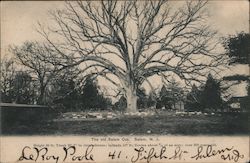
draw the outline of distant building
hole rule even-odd
[[[184,111],[184,103],[181,99],[180,101],[175,102],[173,106],[171,107],[174,109],[178,111]]]
[[[162,106],[161,109],[164,110],[170,110],[168,109],[172,110],[179,111],[184,111],[185,110],[184,105],[184,101],[180,100],[178,101],[177,101],[170,105],[166,108],[166,106]]]
[[[247,101],[249,103],[248,95],[247,90],[248,86],[248,82],[246,81],[224,81],[224,85],[225,84],[231,85],[229,89],[225,92],[223,100],[228,102],[227,103],[229,107],[227,110],[230,111],[235,111],[237,112],[250,110],[246,107],[250,107],[247,105]]]
[[[230,109],[229,111],[234,111],[239,112],[244,111],[242,112],[248,111],[249,104],[248,106],[249,101],[249,97],[247,96],[238,96],[236,97],[231,97],[228,101],[228,105],[230,106],[229,110]]]

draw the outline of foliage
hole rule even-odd
[[[14,97],[12,96],[14,96],[12,92],[13,88],[13,84],[16,71],[16,68],[12,59],[8,59],[5,57],[1,59],[1,81],[0,79],[1,85],[1,102],[12,102],[12,101]]]
[[[191,90],[192,91],[188,93],[187,96],[185,105],[185,109],[189,111],[203,111],[203,107],[201,103],[201,97],[202,91],[198,89],[196,85],[193,85]]]
[[[159,100],[160,100],[158,103],[157,108],[162,107],[164,106],[166,110],[167,109],[171,109],[171,105],[172,106],[174,101],[173,97],[170,96],[170,92],[166,90],[168,89],[163,85],[161,89],[160,94]]]
[[[213,78],[211,74],[209,74],[203,90],[202,89],[201,98],[202,96],[201,101],[203,107],[212,110],[218,110],[222,108],[223,106],[223,101],[221,97],[221,92],[220,83],[216,80]]]
[[[53,99],[52,103],[56,105],[60,104],[61,105],[66,109],[63,110],[70,111],[75,111],[79,109],[80,99],[80,94],[76,87],[75,82],[72,78],[66,79],[68,78],[57,78],[55,82],[53,84]]]
[[[165,107],[165,109],[176,109],[175,106],[175,104],[179,101],[183,101],[184,99],[184,92],[180,85],[176,80],[172,79],[166,86],[164,85],[163,85],[159,94],[159,98],[160,102],[158,102],[158,107]]]
[[[35,98],[35,84],[31,76],[27,71],[19,70],[18,71],[17,66],[12,57],[8,59],[4,56],[1,61],[1,102],[11,103],[30,104],[34,103],[36,99]]]
[[[236,35],[229,36],[229,37],[225,39],[224,44],[224,46],[227,52],[227,54],[230,58],[230,64],[238,63],[241,64],[249,64],[250,48],[250,34],[248,33],[241,32]]]
[[[146,108],[147,108],[147,101],[148,99],[144,88],[142,88],[138,90],[137,93],[138,98],[137,101],[137,105],[139,109]]]
[[[81,98],[82,104],[83,109],[95,109],[93,110],[100,109],[107,109],[107,106],[110,105],[110,100],[107,100],[98,90],[98,86],[96,82],[89,76],[88,76],[85,81],[85,83],[83,87]]]
[[[24,104],[28,104],[32,103],[33,99],[33,95],[34,93],[32,87],[32,80],[31,76],[28,73],[20,71],[15,75],[12,85],[13,83],[13,89],[11,90],[12,92],[13,97],[12,102],[17,103]]]
[[[100,92],[97,83],[91,77],[87,77],[84,82],[83,86],[79,86],[79,79],[67,73],[62,76],[58,77],[57,76],[56,82],[53,83],[53,88],[51,91],[51,96],[54,96],[53,103],[53,104],[60,105],[64,108],[64,111],[74,111],[91,110],[95,110],[106,109],[112,105],[112,101],[110,99],[106,98]]]
[[[127,108],[126,98],[123,96],[121,96],[118,101],[114,104],[114,109],[117,110],[121,111],[125,111],[126,106]]]
[[[21,65],[23,65],[36,80],[39,84],[38,87],[38,92],[37,103],[40,104],[45,104],[45,93],[47,86],[50,82],[56,75],[59,71],[58,72],[58,68],[59,67],[52,63],[56,62],[56,59],[54,51],[46,45],[41,43],[35,42],[28,42],[28,41],[19,46],[14,46],[10,47],[10,51],[13,53],[16,58],[17,62]]]
[[[198,111],[207,112],[214,111],[218,111],[224,108],[224,103],[221,97],[222,87],[221,89],[220,82],[213,78],[211,74],[209,74],[206,81],[205,85],[201,85],[199,88],[195,85],[193,85],[191,91],[187,94],[185,106],[185,109],[189,111]]]
[[[151,91],[149,94],[147,101],[147,107],[151,108],[149,107],[151,107],[155,108],[156,106],[156,97],[155,93]]]
[[[249,79],[250,81],[249,76],[236,74],[236,75],[227,76],[223,77],[223,80],[232,81],[249,81]]]
[[[11,59],[3,58],[1,62],[1,102],[13,103],[30,104],[34,102],[35,101],[34,96],[35,98],[34,84],[32,80],[32,77],[25,71],[17,70],[15,63],[11,57]]]
[[[17,66],[13,64],[16,62],[12,60],[3,59],[1,63],[1,102],[17,103],[30,104],[37,104],[35,103],[41,104],[39,100],[41,96],[41,85],[37,84],[38,82],[44,86],[43,95],[43,104],[55,106],[60,106],[59,108],[63,109],[63,111],[70,111],[84,109],[107,109],[107,107],[111,107],[112,103],[111,99],[106,98],[98,91],[98,87],[95,81],[93,81],[90,77],[85,80],[85,83],[82,87],[82,80],[78,75],[78,71],[76,67],[74,67],[53,72],[54,76],[49,75],[53,75],[44,71],[49,71],[50,67],[45,69],[47,63],[39,63],[41,65],[35,65],[39,62],[34,57],[33,60],[31,54],[34,54],[33,50],[37,50],[32,43],[29,47],[28,44],[24,44],[21,49],[17,47],[15,48],[17,55],[22,55],[18,53],[22,53],[26,58],[26,53],[29,48],[30,53],[28,54],[31,60],[26,60],[29,64],[34,65],[34,69],[30,71],[16,71]],[[37,77],[39,71],[45,75],[41,78]],[[37,69],[37,74],[34,73],[35,69]],[[23,66],[29,67],[28,65]]]

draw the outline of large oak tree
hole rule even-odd
[[[205,78],[208,70],[212,70],[222,63],[222,57],[213,52],[217,44],[214,40],[215,33],[206,23],[207,14],[204,10],[207,2],[203,1],[193,1],[180,3],[162,0],[157,1],[86,1],[66,2],[65,8],[50,12],[51,15],[55,21],[55,24],[51,24],[47,30],[42,24],[39,31],[46,39],[53,50],[57,51],[58,55],[61,59],[59,65],[63,68],[79,65],[82,69],[82,74],[100,76],[106,79],[123,91],[127,101],[127,112],[137,112],[137,92],[140,86],[146,81],[151,86],[151,77],[156,75],[168,77],[169,73],[173,73],[183,80],[190,84],[193,81],[198,81]],[[66,61],[71,60],[70,64]]]

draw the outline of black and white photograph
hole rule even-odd
[[[234,1],[200,0],[187,1],[181,0],[131,0],[117,1],[113,0],[93,1],[1,1],[1,99],[0,103],[1,111],[1,136],[51,136],[76,135],[80,136],[97,135],[123,135],[134,136],[138,135],[181,136],[247,136],[250,132],[248,119],[250,102],[249,94],[250,88],[249,65],[250,45],[249,22],[249,0]]]

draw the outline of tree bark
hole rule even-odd
[[[127,105],[126,112],[132,113],[137,112],[137,100],[136,89],[133,88],[133,86],[128,86],[126,89],[126,93]]]

